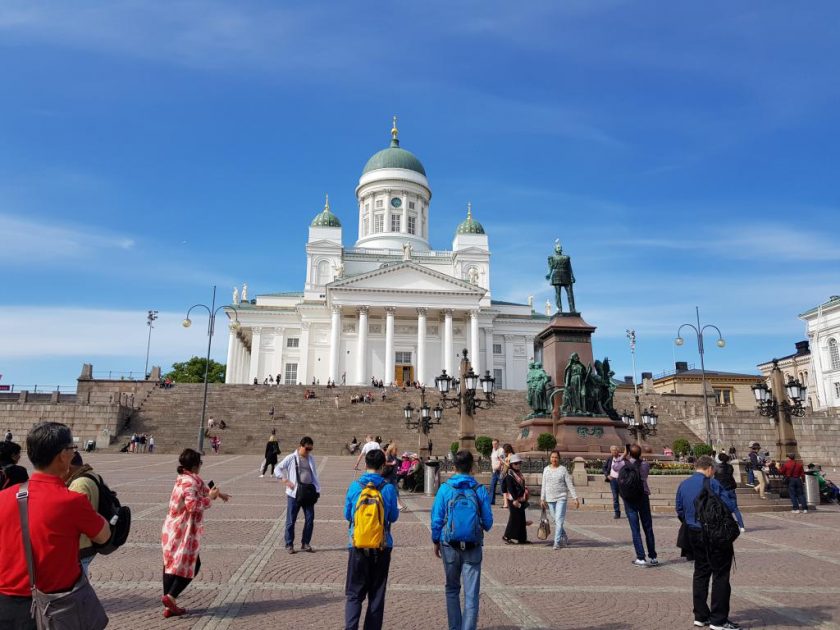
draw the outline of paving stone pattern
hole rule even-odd
[[[178,602],[191,612],[183,618],[162,618],[160,528],[175,475],[176,458],[172,455],[128,455],[98,452],[87,459],[134,509],[135,519],[129,544],[110,556],[96,558],[91,567],[92,580],[117,630],[193,629],[342,628],[347,530],[342,517],[343,495],[353,475],[351,457],[328,456],[317,459],[324,490],[316,510],[315,553],[288,555],[283,548],[284,497],[278,480],[258,478],[259,455],[208,455],[201,475],[234,496],[229,504],[215,503],[206,515],[206,531],[201,550],[202,570]],[[614,521],[610,513],[569,510],[567,523],[572,546],[555,552],[542,542],[526,547],[503,545],[501,539],[506,516],[497,505],[496,522],[485,547],[479,627],[487,629],[540,628],[564,629],[691,628],[691,565],[680,559],[674,544],[678,523],[671,515],[655,514],[654,521],[662,567],[635,568],[627,521]],[[836,544],[838,511],[825,508],[813,514],[770,513],[746,515],[748,532],[737,541],[731,616],[747,628],[840,628],[840,550]],[[385,624],[402,630],[446,627],[442,565],[432,552],[428,526],[431,499],[421,495],[404,495],[410,509],[393,528],[396,544],[390,573]],[[303,529],[301,515],[296,534]]]

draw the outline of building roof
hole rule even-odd
[[[498,300],[491,300],[491,305],[512,306],[518,306],[527,307],[528,304],[517,303],[508,301]]]
[[[340,220],[332,213],[330,209],[328,196],[327,194],[324,208],[320,213],[315,216],[311,223],[311,227],[341,227]]]
[[[835,295],[830,297],[828,301],[809,310],[804,312],[799,315],[800,318],[809,316],[814,314],[818,312],[822,308],[829,308],[837,306],[840,306],[840,296]]]
[[[392,139],[389,147],[382,150],[374,154],[367,162],[362,173],[363,175],[373,170],[389,168],[397,168],[415,171],[425,176],[426,171],[419,159],[412,153],[400,147],[398,136],[398,131],[396,125],[396,117],[394,117],[394,124],[391,131]]]
[[[715,377],[744,378],[757,380],[763,377],[757,374],[740,373],[721,371],[717,371],[705,369],[706,378]],[[666,374],[654,379],[654,383],[671,378],[683,378],[687,377],[694,378],[700,378],[702,374],[701,369],[689,369]]]
[[[471,209],[471,203],[468,203],[467,213],[467,217],[463,222],[459,224],[456,230],[456,234],[485,234],[485,231],[483,227],[479,222],[472,218]]]

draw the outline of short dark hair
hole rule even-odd
[[[702,456],[698,457],[695,463],[695,468],[698,470],[703,470],[714,467],[714,461],[711,456],[707,455]]]
[[[21,446],[15,442],[7,441],[2,441],[0,444],[0,464],[6,465],[12,463],[12,457],[21,453]]]
[[[454,457],[454,467],[459,473],[466,474],[470,473],[473,467],[474,461],[472,453],[468,450],[464,449],[457,452]]]
[[[385,463],[385,453],[380,449],[374,449],[365,454],[365,463],[368,470],[378,470],[382,469]]]
[[[634,459],[639,459],[641,455],[642,451],[641,447],[637,444],[632,444],[628,450],[629,455]]]
[[[43,469],[50,465],[56,457],[67,447],[73,445],[72,433],[69,427],[61,423],[53,422],[43,422],[33,427],[26,439],[28,457],[36,469]]]
[[[730,459],[729,455],[725,453],[722,452],[718,454],[718,460],[722,463],[728,463]]]
[[[314,446],[314,443],[312,438],[308,436],[304,436],[300,441],[300,446]]]
[[[787,454],[787,457],[792,460],[795,460],[796,456],[796,454],[792,452]]]
[[[512,445],[508,443],[504,443],[502,447],[504,452],[507,454],[513,454],[516,452],[515,451]]]
[[[192,448],[186,448],[181,453],[179,457],[179,465],[177,469],[178,474],[182,474],[187,471],[191,471],[198,467],[202,462],[202,454]]]

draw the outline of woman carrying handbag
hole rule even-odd
[[[503,538],[504,542],[508,544],[531,544],[527,539],[526,520],[526,510],[528,506],[529,492],[525,484],[524,477],[521,472],[521,456],[514,454],[509,459],[510,468],[502,483],[502,490],[507,501],[509,516],[507,526]]]
[[[542,478],[540,502],[544,512],[548,509],[555,523],[555,530],[553,548],[558,549],[564,545],[568,545],[568,537],[564,529],[564,524],[569,494],[575,502],[575,509],[580,508],[580,502],[577,496],[572,478],[566,467],[560,464],[560,452],[556,450],[551,452],[549,465],[544,468]]]

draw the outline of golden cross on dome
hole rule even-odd
[[[331,209],[330,208],[329,203],[329,197],[328,193],[324,196],[326,197],[325,201],[325,205],[324,209],[327,210]]]
[[[473,218],[471,216],[471,202],[468,202],[467,207],[468,212],[467,213],[467,218],[469,219]]]
[[[392,136],[392,139],[397,140],[398,138],[397,117],[395,114],[393,117],[393,124],[391,132]]]

